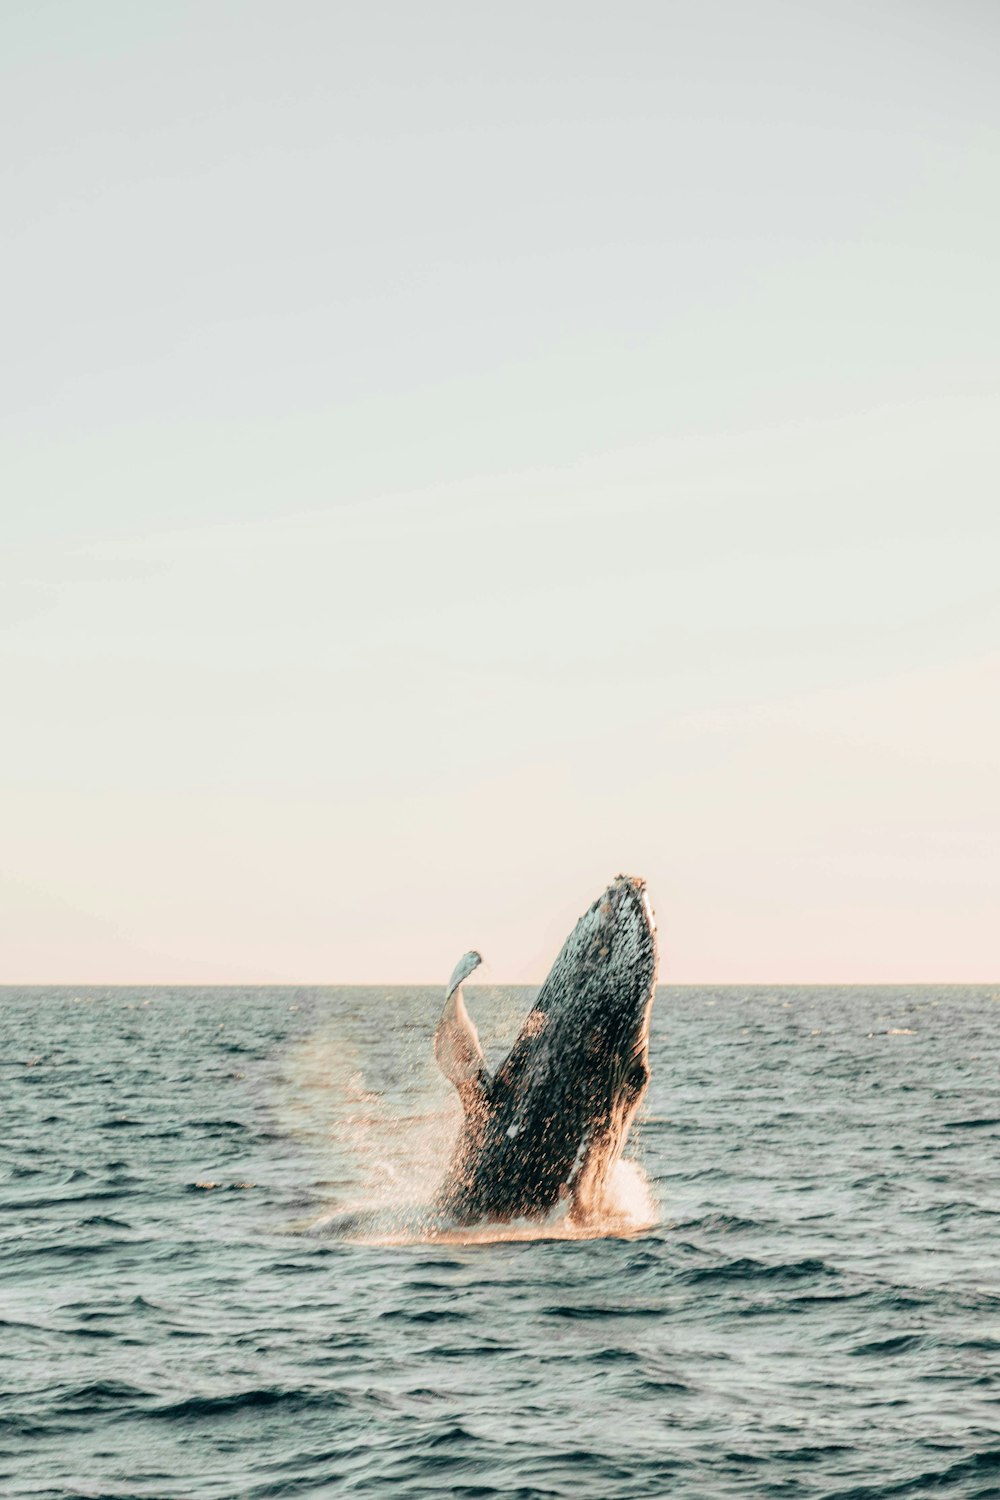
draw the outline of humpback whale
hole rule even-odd
[[[451,1163],[437,1199],[437,1210],[458,1224],[543,1218],[564,1201],[577,1221],[599,1217],[606,1208],[610,1178],[649,1081],[649,1023],[657,972],[656,924],[641,878],[618,876],[577,923],[555,961],[510,1052],[493,1075],[488,1070],[475,1027],[466,1008],[461,984],[482,961],[477,951],[465,953],[452,974],[434,1041],[436,1060],[457,1091],[465,1114]]]

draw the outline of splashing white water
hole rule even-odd
[[[486,1243],[499,1240],[584,1239],[637,1234],[657,1223],[657,1207],[646,1174],[634,1159],[616,1162],[599,1212],[577,1217],[568,1198],[544,1219],[470,1225],[449,1224],[433,1206],[452,1153],[462,1118],[460,1104],[419,1038],[400,1078],[397,1066],[386,1070],[388,1077],[369,1079],[361,1069],[361,1049],[332,1018],[322,1030],[297,1043],[283,1056],[279,1075],[274,1081],[271,1104],[279,1128],[313,1156],[317,1171],[311,1188],[325,1199],[323,1211],[296,1225],[298,1231],[378,1244],[449,1243]]]
[[[280,1129],[309,1149],[318,1169],[313,1186],[331,1202],[331,1211],[338,1215],[385,1214],[417,1202],[430,1202],[440,1179],[442,1162],[448,1161],[461,1116],[456,1103],[428,1076],[408,1079],[405,1087],[391,1092],[372,1087],[362,1071],[357,1047],[329,1030],[302,1041],[285,1055],[271,1104]]]
[[[615,1237],[628,1237],[649,1230],[659,1219],[649,1180],[637,1162],[623,1158],[615,1166],[602,1212],[577,1218],[568,1203],[559,1205],[542,1219],[521,1219],[503,1223],[486,1221],[471,1226],[449,1222],[434,1211],[431,1200],[415,1201],[407,1195],[379,1207],[371,1197],[349,1208],[325,1213],[305,1227],[306,1232],[327,1234],[352,1241],[377,1245],[440,1244],[486,1244],[501,1241],[580,1240]]]

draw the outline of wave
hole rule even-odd
[[[930,1341],[925,1335],[911,1333],[896,1335],[860,1344],[849,1351],[851,1355],[883,1358],[911,1352],[926,1347]]]
[[[811,1258],[773,1263],[762,1262],[749,1257],[743,1257],[718,1265],[692,1268],[681,1272],[678,1279],[687,1284],[695,1284],[725,1281],[733,1282],[791,1280],[838,1275],[837,1271],[822,1260]]]
[[[183,1422],[237,1415],[243,1412],[276,1407],[291,1410],[308,1406],[331,1410],[350,1405],[350,1397],[343,1393],[330,1390],[312,1391],[302,1389],[262,1386],[224,1394],[193,1396],[151,1408],[141,1414],[155,1420]]]

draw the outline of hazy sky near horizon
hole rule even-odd
[[[8,3],[0,16],[0,195],[4,256],[0,426],[1,982],[442,981],[463,949],[480,946],[495,982],[539,980],[574,918],[620,869],[646,875],[661,924],[668,982],[1000,980],[1000,282],[1000,12],[974,0],[516,4]]]

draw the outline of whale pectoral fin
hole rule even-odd
[[[466,1112],[480,1104],[488,1093],[491,1082],[476,1029],[465,1007],[461,986],[463,981],[482,961],[478,952],[470,951],[464,955],[456,967],[448,984],[444,1008],[434,1036],[434,1053],[443,1073],[455,1085]]]

